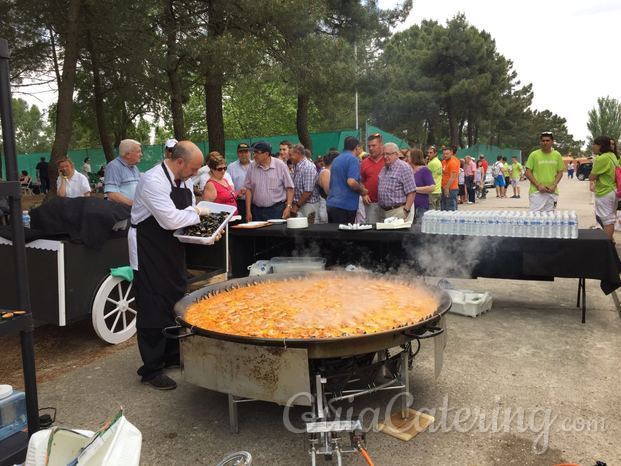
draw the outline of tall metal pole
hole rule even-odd
[[[9,67],[9,53],[8,42],[4,39],[0,39],[0,116],[2,127],[3,143],[7,180],[11,182],[18,182],[18,171],[15,142],[15,134],[13,125]],[[26,256],[24,227],[23,229],[20,191],[16,190],[9,197],[15,264],[18,303],[20,310],[31,311]],[[30,321],[29,327],[21,332],[21,344],[24,379],[26,390],[26,396],[29,436],[39,430],[38,404],[33,343],[33,330],[32,321]]]
[[[358,93],[357,84],[356,82],[355,93],[355,125],[356,131],[360,132],[359,131],[359,114]],[[357,44],[354,44],[354,50],[356,66],[355,68],[356,70],[356,81],[358,78],[358,61]]]

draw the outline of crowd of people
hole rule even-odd
[[[302,145],[283,140],[276,151],[266,140],[252,144],[240,143],[237,148],[237,160],[227,165],[224,155],[216,151],[210,152],[192,182],[195,195],[204,200],[231,205],[245,221],[258,221],[304,215],[311,223],[378,223],[389,217],[396,217],[414,223],[428,210],[457,210],[460,204],[472,204],[487,196],[486,178],[491,176],[497,198],[507,198],[511,186],[511,198],[521,198],[520,181],[529,180],[529,204],[532,211],[548,212],[555,209],[558,201],[558,184],[565,170],[571,179],[576,169],[572,161],[565,167],[561,154],[553,148],[554,135],[544,131],[540,136],[540,149],[532,152],[523,166],[515,155],[510,162],[502,155],[490,166],[482,154],[476,160],[469,155],[459,160],[456,147],[444,145],[439,152],[436,146],[428,146],[424,153],[420,148],[399,149],[395,143],[384,143],[381,133],[373,133],[366,139],[366,147],[355,137],[347,137],[342,151],[333,148],[313,161],[310,151]],[[595,200],[597,221],[611,237],[614,230],[617,206],[615,170],[618,164],[615,140],[601,136],[593,146],[593,152],[596,156],[590,178]],[[141,176],[138,166],[142,156],[141,143],[127,138],[119,144],[119,156],[100,169],[102,191],[109,200],[131,206],[137,185]],[[64,158],[57,163],[59,173],[56,182],[57,195],[68,197],[89,196],[92,190],[91,165],[87,156],[79,172],[70,158]],[[42,157],[36,168],[38,185],[44,194],[49,188],[48,162]],[[165,142],[163,160],[170,159],[178,141],[171,138]],[[30,187],[34,183],[27,171],[23,171],[20,180],[23,187]]]

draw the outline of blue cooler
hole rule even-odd
[[[27,428],[27,419],[25,393],[20,391],[14,390],[10,385],[0,385],[0,441],[1,441]]]

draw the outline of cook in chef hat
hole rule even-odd
[[[166,141],[165,146],[164,157],[165,159],[170,158],[171,158],[173,149],[174,149],[178,142],[175,138],[171,138]]]

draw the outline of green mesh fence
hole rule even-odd
[[[521,163],[522,157],[521,151],[517,149],[503,148],[491,145],[481,144],[477,144],[469,147],[458,149],[457,154],[458,158],[462,158],[469,155],[475,159],[478,159],[479,155],[484,155],[486,160],[492,163],[496,161],[498,156],[505,156],[510,163],[512,157],[516,156]]]
[[[311,133],[312,146],[314,158],[326,154],[332,147],[342,150],[345,138],[349,136],[360,137],[358,131],[353,130],[336,131]],[[266,137],[257,137],[229,140],[225,140],[225,150],[227,163],[236,160],[236,150],[239,143],[244,142],[250,144],[262,140],[272,143],[273,152],[278,152],[279,142],[286,140],[292,143],[299,143],[298,135],[290,134],[288,135],[278,135]],[[101,167],[107,165],[102,148],[86,149],[72,150],[68,152],[68,156],[74,163],[77,169],[81,170],[85,157],[89,158],[92,171],[97,172]],[[138,166],[142,173],[162,161],[164,149],[163,143],[155,145],[142,145],[143,156]],[[34,178],[36,174],[36,166],[42,156],[49,160],[49,152],[18,154],[18,170],[26,170]],[[380,132],[386,142],[395,142],[402,148],[407,147],[407,142],[374,126],[367,126],[367,133]],[[206,141],[196,143],[205,156],[209,153],[209,147]]]

